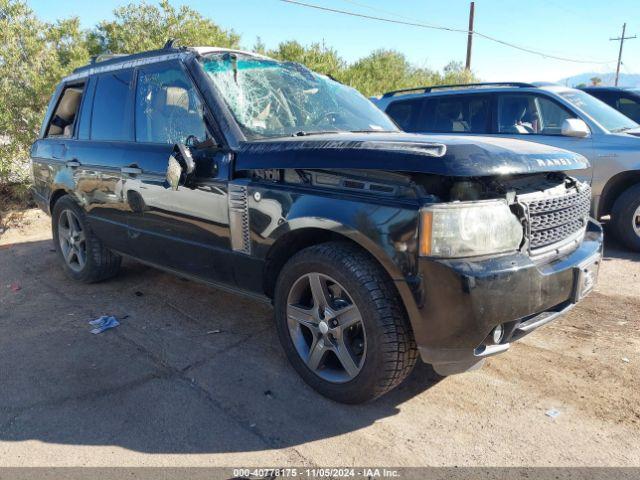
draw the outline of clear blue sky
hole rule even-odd
[[[472,68],[484,80],[554,81],[570,75],[586,72],[609,72],[615,70],[619,44],[608,39],[620,35],[623,22],[627,21],[627,35],[639,35],[638,39],[625,42],[622,73],[640,73],[640,0],[535,0],[518,2],[511,0],[476,0],[476,30],[509,42],[564,57],[611,62],[607,64],[577,64],[544,58],[519,51],[475,37]],[[172,0],[173,5],[187,4],[225,28],[230,28],[241,34],[243,47],[251,47],[259,36],[269,48],[289,38],[305,44],[322,41],[335,48],[347,61],[353,61],[379,48],[391,48],[404,52],[413,63],[439,69],[451,60],[465,61],[466,35],[383,23],[314,10],[273,0]],[[372,15],[467,29],[469,0],[302,0],[315,4]],[[42,19],[50,21],[73,15],[78,16],[85,27],[91,27],[104,18],[111,18],[113,8],[130,2],[123,0],[29,0],[29,4]]]

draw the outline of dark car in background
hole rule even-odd
[[[532,84],[515,82],[423,87],[390,92],[372,100],[407,132],[466,136],[479,135],[503,138],[521,139],[574,151],[588,157],[592,168],[574,174],[592,184],[592,215],[599,220],[608,220],[612,232],[628,249],[640,251],[640,137],[640,125],[603,102],[585,92],[555,84]]]
[[[581,90],[586,92],[602,101],[625,115],[637,123],[640,123],[640,88],[624,87],[602,87],[594,86],[592,87],[580,87]]]
[[[281,62],[256,54],[216,48],[176,48],[169,44],[165,49],[111,59],[83,67],[61,81],[52,98],[39,137],[32,147],[35,198],[52,217],[53,240],[62,266],[71,279],[88,283],[114,277],[124,255],[155,267],[275,304],[275,328],[288,359],[304,380],[321,393],[340,402],[356,403],[372,399],[397,386],[411,371],[419,355],[442,375],[462,372],[509,348],[510,344],[569,310],[594,288],[602,250],[602,230],[589,216],[590,186],[571,175],[589,166],[584,155],[516,140],[411,135],[400,131],[389,118],[353,89],[295,63]]]

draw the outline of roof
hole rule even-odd
[[[271,59],[270,57],[254,52],[242,50],[232,49],[219,47],[203,46],[199,46],[195,47],[190,47],[186,50],[192,51],[196,53],[201,56],[214,53],[222,53],[227,52],[246,55],[266,59]]]
[[[576,87],[582,90],[586,91],[590,90],[595,91],[630,91],[637,90],[639,87],[609,86],[586,86],[582,87]]]
[[[483,93],[501,91],[520,91],[543,90],[555,92],[569,91],[575,89],[560,84],[545,82],[528,83],[520,82],[485,82],[483,83],[477,83],[450,85],[440,85],[425,87],[410,88],[388,92],[379,97],[372,97],[371,100],[381,108],[384,109],[391,103],[397,100],[401,100],[419,98],[424,96],[469,93]]]
[[[436,90],[454,90],[472,88],[488,88],[505,87],[528,88],[534,88],[537,86],[531,83],[515,82],[484,82],[482,83],[456,84],[442,85],[437,85],[422,87],[407,88],[391,91],[383,94],[382,98],[386,98],[404,94],[419,93],[430,93]]]
[[[94,58],[90,64],[75,69],[73,73],[64,78],[64,81],[71,81],[89,76],[98,73],[136,67],[142,65],[161,62],[163,61],[181,58],[185,58],[190,55],[194,55],[201,56],[214,53],[224,53],[226,52],[247,55],[265,59],[269,57],[256,53],[241,50],[218,47],[205,46],[191,47],[174,47],[172,42],[168,42],[164,48],[127,55],[101,55]]]

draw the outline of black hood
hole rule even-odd
[[[368,169],[423,173],[451,176],[490,176],[587,169],[589,164],[586,158],[576,153],[527,141],[490,137],[442,135],[418,135],[393,133],[346,133],[326,134],[301,137],[281,138],[242,143],[237,153],[235,170],[280,168],[321,169]]]

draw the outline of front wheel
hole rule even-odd
[[[640,183],[631,187],[622,193],[615,202],[612,210],[613,224],[617,238],[628,248],[635,251],[640,251]]]
[[[52,214],[52,224],[53,238],[56,250],[66,272],[72,279],[86,283],[91,283],[107,279],[117,274],[121,263],[121,257],[107,249],[92,231],[82,208],[69,196],[64,196],[55,203]]]
[[[409,323],[394,287],[384,271],[371,257],[356,247],[345,243],[333,242],[310,247],[296,254],[284,267],[278,279],[275,295],[276,320],[279,337],[288,358],[295,369],[309,385],[325,396],[343,403],[360,403],[374,399],[394,388],[410,373],[416,362],[417,351]]]

